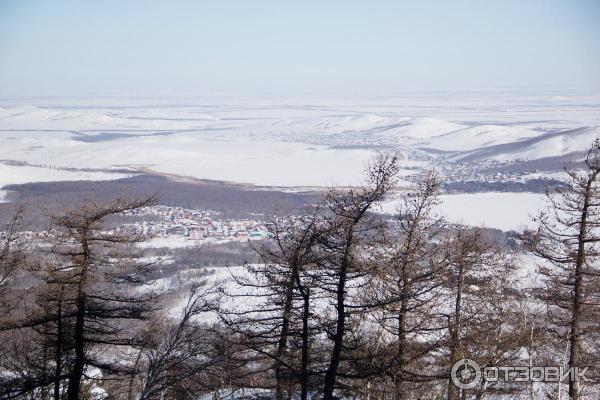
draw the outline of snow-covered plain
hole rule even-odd
[[[535,226],[532,220],[544,207],[546,203],[545,195],[530,193],[476,193],[474,194],[464,194],[442,195],[440,204],[436,207],[435,212],[450,222],[459,224],[499,229],[504,231],[515,230]],[[382,204],[380,210],[385,213],[394,213],[398,204],[398,200],[389,200]]]
[[[94,172],[70,170],[63,170],[48,168],[38,166],[18,165],[9,165],[0,163],[0,188],[7,185],[18,184],[22,184],[32,182],[76,181],[81,180],[91,180],[96,181],[116,179],[127,177],[128,174],[103,172]],[[2,191],[0,191],[0,202],[2,198]]]
[[[390,97],[275,98],[179,97],[37,97],[0,99],[0,189],[7,184],[45,181],[114,179],[125,176],[110,170],[147,171],[193,178],[229,181],[294,190],[299,187],[360,184],[366,164],[379,151],[397,151],[403,157],[401,177],[417,173],[419,169],[431,167],[441,156],[453,160],[533,160],[547,157],[576,155],[600,134],[600,95],[592,92],[484,92],[408,94]],[[452,221],[505,229],[515,229],[524,224],[537,212],[541,196],[526,193],[508,194],[487,194],[444,196],[443,213]],[[400,180],[401,187],[409,184]]]
[[[199,240],[194,240],[181,236],[177,236],[173,237],[156,237],[137,244],[139,248],[184,248],[204,245],[209,244],[221,243],[234,241],[247,242],[249,238],[228,238],[224,239],[214,238],[207,238]]]
[[[431,155],[422,149],[446,152],[474,151],[482,147],[506,144],[559,131],[600,125],[600,96],[594,93],[573,93],[541,92],[525,93],[494,92],[490,93],[432,93],[372,98],[263,98],[259,99],[214,97],[140,97],[84,98],[50,97],[0,98],[0,160],[10,160],[57,167],[109,169],[116,168],[142,169],[190,177],[241,182],[270,186],[304,186],[343,185],[360,183],[361,172],[368,160],[381,149],[400,151],[404,158],[405,174],[414,173],[414,167],[428,166]],[[548,151],[561,154],[586,145],[594,134],[584,139],[556,140]],[[30,181],[59,178],[38,176],[37,170],[21,169],[10,171]],[[7,181],[9,172],[0,172],[0,183]],[[503,154],[494,156],[499,159],[510,157]],[[526,154],[536,158],[535,150]],[[97,179],[92,174],[83,179]]]

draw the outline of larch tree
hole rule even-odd
[[[322,254],[318,249],[319,243],[327,233],[328,226],[323,218],[321,208],[317,206],[296,217],[273,220],[269,225],[270,239],[262,245],[254,246],[261,258],[262,264],[246,265],[242,274],[233,274],[235,289],[223,291],[228,299],[254,299],[246,308],[223,307],[219,310],[221,320],[229,330],[233,332],[237,338],[242,337],[247,347],[260,358],[265,358],[275,374],[275,397],[279,400],[293,396],[296,387],[300,386],[301,399],[306,399],[308,395],[309,375],[309,343],[312,335],[311,318],[312,307],[311,298],[312,277],[316,263],[321,260]]]
[[[0,307],[4,306],[3,301],[11,282],[19,268],[23,265],[25,254],[23,241],[19,238],[18,233],[19,226],[21,221],[24,209],[22,205],[19,205],[14,214],[6,224],[5,228],[0,233]],[[3,322],[0,319],[0,324]]]
[[[408,398],[412,387],[416,384],[440,379],[430,370],[423,372],[420,361],[436,348],[435,332],[440,330],[443,325],[439,320],[436,307],[440,296],[444,273],[444,264],[441,259],[439,236],[443,227],[442,220],[435,214],[434,209],[439,203],[439,196],[441,189],[441,180],[435,172],[431,172],[419,181],[415,189],[402,195],[398,204],[396,216],[384,240],[380,245],[382,255],[376,259],[374,272],[369,276],[365,302],[369,305],[370,313],[381,331],[380,340],[386,345],[380,345],[381,351],[388,355],[386,362],[378,367],[391,382],[395,399]]]
[[[133,370],[128,399],[149,400],[168,398],[176,398],[183,392],[187,398],[197,396],[208,387],[207,376],[214,363],[213,352],[213,338],[211,334],[211,327],[201,321],[202,315],[214,309],[213,301],[216,299],[214,289],[204,281],[192,285],[183,303],[183,308],[178,319],[168,318],[156,318],[153,324],[153,330],[147,334],[151,337],[140,351]],[[140,381],[137,391],[134,386],[135,376]]]
[[[51,250],[57,261],[47,268],[46,284],[49,289],[44,300],[48,304],[54,304],[53,310],[59,309],[52,324],[59,330],[57,344],[67,344],[66,348],[62,349],[69,361],[64,367],[64,372],[57,375],[65,377],[66,399],[75,400],[80,398],[83,381],[87,378],[102,382],[102,377],[92,373],[91,369],[97,368],[100,374],[128,375],[129,367],[127,361],[117,362],[106,354],[118,354],[118,347],[127,348],[142,345],[142,339],[136,335],[140,322],[149,318],[155,307],[155,294],[135,290],[134,286],[143,282],[147,265],[139,261],[139,251],[132,249],[132,245],[145,238],[140,235],[107,228],[106,220],[110,217],[126,211],[134,210],[155,203],[154,196],[135,200],[117,199],[108,203],[90,202],[52,218],[58,236]]]
[[[470,359],[485,367],[512,365],[519,361],[519,355],[526,344],[527,335],[522,310],[518,307],[522,299],[512,280],[516,270],[512,257],[502,247],[491,242],[480,229],[461,227],[452,232],[444,244],[446,266],[445,295],[450,307],[441,313],[446,321],[445,330],[445,337],[442,348],[447,355],[445,366],[447,373],[447,388],[448,400],[459,400],[461,390],[453,383],[450,375],[453,365],[463,359]],[[496,387],[482,382],[481,386],[474,388],[471,392],[479,398],[485,393],[496,389],[498,394],[511,395],[519,388],[508,387]]]
[[[599,364],[600,314],[600,269],[599,265],[600,247],[600,139],[596,139],[588,150],[580,169],[565,168],[568,178],[568,185],[548,193],[547,198],[548,207],[536,219],[539,225],[537,231],[524,233],[525,241],[531,251],[546,261],[539,268],[540,273],[546,278],[546,289],[541,297],[547,304],[548,315],[552,322],[554,333],[566,344],[568,351],[567,367],[580,368]],[[571,400],[578,400],[582,398],[583,386],[579,379],[569,379],[568,392]],[[590,383],[599,379],[598,373],[590,370],[586,376]]]
[[[318,266],[321,272],[320,281],[321,289],[329,294],[333,310],[331,320],[328,324],[327,333],[332,343],[325,371],[323,390],[323,399],[333,400],[341,364],[345,354],[349,352],[346,334],[352,330],[350,326],[350,314],[359,309],[358,304],[350,304],[350,292],[358,290],[363,284],[368,271],[365,267],[362,240],[381,228],[381,222],[376,218],[371,217],[369,212],[394,187],[399,167],[398,155],[380,155],[367,168],[365,186],[346,190],[331,189],[326,198],[326,203],[329,213],[330,232],[326,240],[320,246],[330,255]]]

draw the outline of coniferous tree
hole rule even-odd
[[[333,308],[331,320],[326,324],[327,334],[332,343],[325,372],[323,394],[324,400],[333,400],[342,361],[345,355],[353,351],[347,338],[347,333],[352,331],[350,315],[361,308],[358,304],[351,304],[350,292],[358,290],[360,286],[364,285],[368,270],[364,261],[361,240],[381,228],[381,222],[368,213],[394,186],[399,167],[398,155],[381,155],[373,161],[366,171],[366,181],[364,187],[351,189],[346,191],[332,189],[325,198],[329,211],[330,233],[322,246],[329,255],[320,266],[321,274],[321,289],[330,295]]]
[[[328,226],[325,222],[321,207],[316,207],[300,216],[286,219],[275,219],[269,226],[271,239],[265,244],[255,248],[262,260],[262,264],[245,266],[243,274],[233,275],[237,293],[226,290],[226,297],[240,302],[247,297],[255,299],[248,307],[234,309],[225,307],[219,310],[222,322],[238,337],[243,337],[245,345],[256,354],[265,358],[271,363],[275,378],[275,398],[280,399],[288,398],[295,392],[295,387],[300,386],[300,395],[302,399],[307,399],[309,386],[309,347],[314,328],[311,323],[313,308],[313,276],[316,272],[316,265],[324,254],[318,250],[319,243],[327,233]]]
[[[521,363],[519,356],[526,344],[527,328],[520,305],[523,298],[519,292],[513,288],[516,269],[511,255],[485,237],[480,229],[457,228],[444,243],[446,270],[447,274],[444,286],[450,308],[441,312],[446,321],[445,336],[442,349],[447,353],[447,386],[448,400],[457,400],[461,397],[459,389],[452,381],[450,373],[455,363],[463,359],[473,360],[483,367],[514,365]],[[488,385],[483,382],[481,386],[475,388],[470,392],[480,397],[493,390],[502,395],[511,395],[519,391],[519,387]]]
[[[437,307],[441,292],[445,265],[441,256],[440,235],[443,226],[442,221],[434,212],[434,208],[439,202],[441,183],[439,176],[432,171],[419,181],[415,189],[402,195],[395,218],[384,241],[379,244],[381,255],[375,259],[375,267],[369,279],[368,291],[366,295],[372,316],[381,332],[378,346],[387,356],[387,361],[378,367],[389,378],[386,382],[391,384],[395,399],[409,398],[412,389],[417,388],[425,382],[432,382],[440,378],[431,369],[423,370],[421,360],[436,348],[435,333],[440,331],[443,325],[437,313]]]
[[[580,368],[599,364],[598,341],[600,337],[600,270],[598,266],[600,235],[600,140],[597,139],[588,150],[581,170],[565,168],[568,175],[568,185],[548,193],[548,208],[536,218],[539,226],[536,232],[528,232],[524,235],[525,241],[532,252],[546,261],[539,269],[547,284],[546,289],[541,297],[546,302],[554,333],[568,347],[568,356],[567,367]],[[582,382],[570,378],[568,386],[569,397],[573,400],[582,399]],[[585,377],[596,382],[600,377],[590,370]]]

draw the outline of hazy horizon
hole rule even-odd
[[[3,94],[62,95],[66,94],[103,95],[107,93],[173,95],[292,96],[313,96],[344,95],[371,96],[444,91],[563,90],[597,90],[600,86],[600,3],[595,1],[493,1],[482,3],[465,2],[380,2],[368,5],[355,2],[341,2],[289,4],[271,1],[251,2],[125,2],[82,3],[64,0],[52,2],[20,2],[9,0],[0,3],[0,86]]]

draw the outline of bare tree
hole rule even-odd
[[[132,332],[133,322],[146,319],[155,306],[152,302],[154,295],[134,292],[131,286],[142,282],[145,265],[137,261],[138,256],[130,247],[144,238],[140,236],[106,229],[104,222],[110,216],[153,204],[156,198],[150,197],[128,201],[120,199],[101,204],[90,202],[77,209],[69,210],[62,215],[51,217],[57,229],[57,237],[52,252],[58,261],[48,267],[45,279],[48,289],[43,300],[46,304],[54,304],[55,317],[43,322],[52,323],[57,329],[57,345],[66,344],[67,348],[57,349],[57,376],[67,375],[66,395],[69,400],[79,399],[82,380],[90,377],[85,369],[98,368],[104,373],[124,373],[127,369],[125,363],[115,362],[106,357],[101,349],[114,353],[117,346],[134,346],[142,344]],[[68,364],[64,364],[65,373],[59,373],[61,352],[70,352]]]
[[[434,212],[434,208],[439,202],[438,196],[441,189],[441,181],[435,171],[424,176],[413,191],[403,194],[400,200],[396,217],[380,247],[381,255],[375,261],[374,273],[370,275],[366,301],[377,325],[381,331],[379,348],[389,357],[381,359],[387,361],[378,367],[383,374],[390,376],[393,386],[394,398],[400,399],[409,397],[411,383],[425,382],[440,379],[430,371],[423,371],[418,368],[418,361],[436,347],[433,332],[440,330],[443,325],[439,320],[436,307],[440,295],[445,265],[441,256],[439,236],[443,227],[442,221]]]
[[[447,322],[443,349],[448,353],[448,361],[446,365],[448,387],[448,400],[459,400],[461,391],[452,382],[450,372],[454,364],[462,359],[471,359],[486,367],[513,364],[519,360],[519,354],[527,343],[527,332],[522,311],[519,307],[522,297],[513,287],[512,277],[516,269],[511,256],[485,238],[480,229],[458,228],[444,244],[445,258],[447,265],[445,287],[451,308],[441,312]],[[473,389],[478,398],[495,388],[491,386],[484,386]],[[510,394],[519,388],[506,388],[497,388],[504,391],[503,394]]]
[[[0,370],[12,372],[10,374],[0,373],[0,398],[13,398],[20,397],[37,390],[43,390],[55,380],[53,375],[49,368],[48,361],[51,351],[51,344],[29,327],[21,327],[22,320],[26,318],[27,309],[25,305],[31,303],[32,290],[28,290],[23,281],[26,274],[25,255],[25,242],[18,232],[24,209],[20,204],[6,226],[6,230],[1,233],[3,241],[0,245],[0,307],[3,311],[0,317]],[[22,275],[21,279],[17,279],[17,271]]]
[[[139,253],[130,246],[144,238],[105,227],[106,219],[121,212],[153,204],[154,197],[130,201],[117,199],[110,203],[99,204],[91,202],[58,216],[51,217],[55,227],[50,238],[52,245],[50,253],[40,258],[38,267],[34,268],[37,284],[22,293],[29,295],[2,330],[18,332],[22,337],[13,338],[9,371],[22,371],[19,377],[5,386],[13,388],[4,395],[9,398],[30,393],[48,393],[47,386],[52,385],[53,398],[79,399],[84,379],[88,382],[102,380],[102,375],[92,374],[94,367],[103,374],[119,374],[127,370],[126,361],[114,362],[119,346],[127,347],[141,344],[134,334],[139,327],[134,322],[145,319],[155,307],[152,301],[155,296],[137,292],[133,286],[142,282],[146,265],[138,261]]]
[[[569,179],[567,188],[558,188],[547,196],[548,208],[536,218],[539,226],[536,232],[526,232],[524,236],[526,243],[533,253],[548,262],[539,268],[541,274],[546,277],[547,287],[542,297],[547,303],[549,316],[555,328],[554,333],[568,343],[568,367],[581,367],[599,364],[598,353],[598,341],[600,337],[600,290],[598,262],[600,237],[600,140],[597,139],[589,149],[585,158],[583,171],[566,168]],[[582,395],[582,384],[577,380],[570,379],[569,384],[569,395],[572,400],[579,400]]]
[[[3,306],[3,299],[11,280],[14,276],[17,270],[24,263],[24,254],[23,243],[18,236],[18,230],[24,209],[22,205],[19,205],[11,219],[7,222],[5,230],[0,233],[0,238],[3,242],[0,242],[0,306]]]
[[[142,382],[137,399],[142,400],[158,399],[173,396],[168,393],[184,387],[189,397],[203,389],[201,382],[202,375],[211,364],[211,337],[209,329],[201,325],[199,321],[195,321],[200,315],[213,309],[212,301],[214,293],[212,288],[206,286],[206,282],[192,285],[179,320],[174,323],[168,320],[154,323],[151,335],[156,337],[149,341],[153,345],[146,345],[140,352],[141,361],[138,367]]]
[[[348,318],[350,310],[347,303],[349,290],[353,289],[353,285],[363,280],[367,272],[361,260],[360,239],[380,228],[382,224],[369,216],[369,210],[387,194],[395,183],[400,161],[396,155],[380,155],[367,169],[366,185],[361,188],[344,191],[332,189],[327,195],[326,202],[331,214],[330,221],[331,229],[326,241],[322,243],[324,250],[330,254],[320,266],[322,274],[322,289],[331,295],[334,313],[328,333],[333,343],[325,373],[323,396],[325,400],[333,400],[346,337],[348,330]]]
[[[273,270],[268,273],[271,282],[283,284],[282,319],[281,329],[275,353],[276,393],[276,399],[284,399],[284,368],[288,369],[287,374],[295,377],[301,388],[300,392],[302,400],[307,399],[309,386],[309,344],[311,333],[310,325],[311,311],[311,294],[314,286],[311,272],[314,272],[316,264],[323,261],[324,254],[318,250],[318,245],[328,232],[328,227],[323,218],[321,206],[317,206],[307,213],[298,218],[288,219],[283,225],[275,219],[270,229],[273,246],[265,246],[258,251],[267,263],[267,268],[271,269],[274,264],[285,269],[286,273],[282,275],[285,280],[277,279],[272,275]],[[300,337],[300,364],[292,362],[295,352],[290,347],[290,342],[294,335]]]
[[[308,394],[309,374],[309,344],[311,333],[310,321],[311,315],[311,273],[323,255],[318,250],[318,244],[326,234],[328,227],[322,215],[322,209],[317,206],[296,217],[273,220],[269,226],[271,240],[264,244],[255,248],[264,263],[257,265],[245,265],[244,274],[238,274],[233,276],[238,294],[225,291],[227,297],[239,300],[250,296],[255,300],[250,306],[243,310],[228,308],[220,309],[221,319],[232,332],[243,337],[246,345],[253,353],[271,360],[275,376],[275,394],[277,399],[288,398],[293,395],[295,385],[300,384],[301,399],[306,399]],[[299,350],[294,344],[299,339]]]

